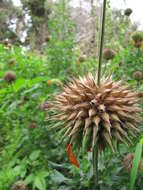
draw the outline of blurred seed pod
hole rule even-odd
[[[123,160],[123,165],[127,172],[131,172],[132,168],[133,161],[134,157],[134,153],[130,153],[126,155]],[[142,169],[142,161],[140,161],[138,171],[141,171]]]
[[[127,8],[124,12],[125,16],[130,16],[132,13],[133,12],[131,8]]]
[[[8,83],[11,83],[15,81],[16,80],[16,76],[15,72],[11,71],[7,71],[4,75],[3,79]]]
[[[7,46],[10,50],[12,48],[12,44],[9,43]]]
[[[81,55],[78,60],[80,63],[85,62],[87,60],[87,56],[85,55]]]
[[[12,65],[14,65],[16,63],[16,59],[13,58],[9,60],[9,64]]]
[[[45,38],[45,42],[49,42],[50,40],[50,36],[49,35]]]
[[[116,82],[113,81],[111,76],[109,77],[102,77],[100,87],[97,84],[97,77],[93,77],[92,74],[89,74],[85,77],[77,79],[73,79],[73,81],[67,85],[63,87],[63,92],[55,97],[55,100],[51,109],[52,113],[54,113],[52,120],[56,122],[55,127],[62,130],[63,134],[63,139],[67,139],[69,144],[71,144],[75,147],[82,147],[87,152],[89,148],[93,148],[97,143],[102,151],[104,148],[109,147],[114,151],[115,141],[126,144],[132,144],[131,137],[137,136],[140,130],[139,131],[138,124],[143,121],[140,116],[140,113],[142,109],[138,107],[139,100],[138,92],[132,92],[129,87],[124,85],[122,81]],[[65,121],[65,125],[61,127],[61,122]],[[79,145],[79,138],[80,140],[80,146]]]
[[[133,45],[138,48],[140,48],[142,46],[143,42],[143,32],[141,31],[137,31],[135,32],[134,32],[131,38],[133,41]]]
[[[15,183],[14,183],[11,188],[10,190],[26,190],[26,188],[24,182],[25,181],[19,181]]]
[[[3,44],[6,46],[7,46],[9,42],[8,38],[7,38],[3,40]]]
[[[114,50],[110,49],[105,49],[103,53],[103,58],[107,60],[113,59],[114,58],[116,54]]]
[[[133,74],[133,78],[136,80],[141,80],[143,77],[143,73],[140,71],[135,71]]]
[[[30,123],[28,127],[31,129],[35,129],[37,126],[37,124],[33,122],[34,123]]]

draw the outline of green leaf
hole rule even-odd
[[[71,180],[67,178],[62,174],[56,170],[54,170],[54,171],[51,176],[51,177],[54,182],[59,184],[63,182],[65,182]]]
[[[34,175],[33,174],[29,174],[31,175],[27,176],[25,180],[24,179],[25,185],[27,185],[34,181]]]
[[[46,183],[45,179],[40,177],[41,176],[36,176],[34,180],[34,186],[40,190],[46,190]]]
[[[140,143],[138,143],[136,147],[135,155],[133,160],[133,164],[131,173],[130,184],[130,190],[133,190],[137,174],[139,165],[141,159],[142,151],[142,144]]]
[[[35,150],[37,151],[33,151],[30,155],[29,157],[32,161],[37,160],[40,155],[41,151],[39,150]]]

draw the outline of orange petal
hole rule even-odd
[[[91,152],[91,147],[88,147],[88,152]]]
[[[78,168],[79,168],[79,164],[76,158],[72,152],[71,148],[71,144],[68,144],[67,147],[67,152],[69,159],[70,163],[74,165]]]

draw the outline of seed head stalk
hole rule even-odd
[[[102,62],[102,54],[103,50],[104,38],[105,22],[106,8],[106,0],[104,0],[103,3],[103,8],[102,21],[100,42],[99,57],[98,68],[98,72],[97,83],[99,87],[100,85],[101,74]],[[94,146],[93,151],[93,174],[95,182],[95,187],[99,188],[98,187],[98,150],[99,146],[98,148],[98,143]]]

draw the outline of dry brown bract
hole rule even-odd
[[[108,144],[114,152],[114,140],[119,141],[122,143],[128,144],[132,142],[131,137],[136,136],[139,130],[137,126],[141,121],[140,113],[141,109],[139,108],[137,103],[139,102],[138,93],[132,92],[128,86],[123,85],[123,81],[115,82],[113,81],[111,76],[107,78],[103,77],[101,80],[101,84],[99,88],[96,83],[97,79],[90,74],[89,73],[86,77],[73,80],[74,81],[63,88],[64,92],[57,96],[52,109],[56,114],[53,119],[57,120],[56,127],[59,123],[59,127],[64,133],[63,138],[68,138],[70,143],[71,143],[77,147],[77,144],[84,147],[84,151],[91,147],[94,147],[97,142],[101,149],[104,149]],[[61,122],[65,121],[64,127],[61,127]]]

